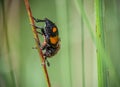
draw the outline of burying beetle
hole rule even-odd
[[[49,62],[48,62],[47,58],[49,58],[53,56],[59,51],[60,47],[60,41],[58,29],[56,25],[51,21],[47,18],[44,18],[44,20],[37,19],[33,17],[33,20],[34,18],[35,22],[39,23],[37,22],[45,22],[45,27],[38,26],[34,25],[33,26],[37,28],[35,29],[39,29],[42,31],[40,32],[36,31],[44,37],[44,41],[40,47],[41,49],[45,51],[43,54],[45,58],[45,62],[47,62],[47,65],[50,66]]]

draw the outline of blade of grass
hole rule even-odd
[[[81,60],[82,66],[82,87],[85,87],[85,68],[84,64],[85,66],[84,61],[84,57],[85,59],[84,54],[84,50],[85,52],[84,45],[84,28],[83,17],[81,17],[81,41],[82,39],[81,45],[82,50],[81,48],[81,50],[82,54],[81,52],[82,56],[81,54],[82,58],[82,62]],[[84,0],[81,0],[81,5],[85,5],[84,4]],[[85,6],[81,6],[83,7]]]
[[[71,44],[71,36],[70,38],[71,34],[71,33],[69,29],[71,28],[70,25],[70,21],[69,8],[69,2],[70,4],[69,0],[66,0],[66,9],[63,10],[66,10],[66,18],[65,16],[67,23],[66,22],[67,30],[67,34],[68,32],[67,36],[67,40],[68,50],[68,54],[69,62],[68,60],[69,65],[68,63],[69,73],[70,84],[69,82],[70,86],[68,87],[72,87],[72,79],[71,66],[72,65],[71,62],[71,49],[72,51],[71,47],[70,42]]]
[[[101,57],[101,58],[100,62],[101,60],[105,62],[106,66],[107,67],[113,72],[110,72],[112,75],[116,80],[117,86],[119,86],[119,82],[117,81],[119,81],[116,75],[116,73],[112,63],[110,59],[110,55],[109,57],[108,52],[106,52],[106,51],[103,44],[102,45],[101,41],[97,40],[98,39],[97,36],[95,38],[94,31],[92,29],[91,25],[89,21],[85,12],[85,8],[84,10],[82,3],[81,2],[81,0],[74,0],[75,4],[76,7],[79,13],[82,17],[88,28],[87,29],[89,30],[91,37],[93,41],[96,46],[97,49],[99,46],[99,54]],[[101,36],[99,33],[97,34],[99,38],[99,35],[101,38]],[[99,71],[98,73],[100,73]],[[95,2],[96,4],[96,1]],[[103,39],[103,36],[102,37]],[[97,51],[98,53],[98,50]]]
[[[98,0],[96,0],[96,36],[97,44],[101,43],[104,44],[103,39],[104,41],[103,35],[103,31],[102,33],[103,27],[102,22],[102,18],[103,14],[102,16],[102,11],[101,4],[102,6],[102,1]],[[98,44],[97,47],[97,57],[98,71],[98,87],[104,87],[103,74],[103,62],[102,58],[100,54],[100,48]]]
[[[32,29],[35,40],[37,49],[40,57],[41,62],[44,63],[45,60],[43,55],[42,51],[39,46],[40,42],[36,29],[33,25],[32,28]],[[26,8],[29,18],[31,24],[34,25],[34,21],[32,17],[33,17],[32,14],[32,13],[28,0],[24,0]],[[47,84],[48,87],[51,87],[51,85],[48,74],[46,64],[43,64],[43,70]]]
[[[12,81],[12,82],[11,86],[16,87],[17,87],[16,78],[15,77],[15,73],[13,69],[12,62],[12,58],[10,50],[11,52],[10,47],[9,41],[8,34],[7,19],[7,17],[8,13],[6,16],[5,9],[4,3],[5,4],[4,2],[6,1],[2,0],[1,1],[1,6],[2,4],[1,8],[2,7],[3,21],[3,29],[5,30],[3,30],[5,37],[6,44],[7,52],[6,52],[8,55],[8,59],[10,70],[11,70],[10,73]]]
[[[95,0],[96,17],[96,35],[97,47],[96,45],[97,49],[97,53],[98,65],[98,87],[108,87],[110,86],[109,81],[106,81],[110,79],[109,76],[113,76],[116,83],[116,86],[119,87],[119,80],[117,76],[116,75],[115,69],[109,55],[108,54],[107,50],[105,48],[105,41],[104,34],[103,19],[103,0]]]
[[[85,12],[85,10],[82,4],[82,0],[74,0],[75,5],[77,10],[78,10],[78,12],[81,16],[83,19],[83,20],[86,24],[88,28],[87,28],[90,33],[92,39],[95,44],[96,44],[96,38],[95,40],[94,30],[93,32],[92,27],[89,21]]]
[[[72,87],[71,70],[71,59],[70,55],[71,57],[70,51],[71,53],[70,42],[70,38],[71,40],[70,34],[70,30],[69,25],[70,21],[69,23],[69,16],[71,16],[67,13],[69,13],[69,0],[56,0],[56,4],[57,18],[59,21],[58,21],[59,23],[57,24],[60,24],[59,28],[61,28],[59,29],[63,31],[59,34],[63,34],[61,36],[62,44],[64,45],[61,45],[61,51],[62,49],[61,54],[62,54],[61,57],[61,72],[62,70],[61,74],[62,76],[61,83],[62,81],[61,87]],[[60,7],[62,6],[63,8]],[[64,73],[63,71],[64,69]]]

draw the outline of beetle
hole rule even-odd
[[[43,36],[44,40],[44,41],[40,47],[43,51],[44,50],[43,56],[44,54],[45,61],[47,61],[47,65],[50,66],[49,62],[48,62],[47,58],[49,58],[55,55],[55,53],[56,55],[60,48],[60,41],[59,32],[57,26],[54,24],[56,23],[54,23],[50,20],[47,18],[42,19],[44,20],[38,19],[37,19],[33,17],[34,21],[38,23],[39,22],[44,22],[45,23],[45,27],[38,26],[34,25],[33,26],[37,28],[35,29],[39,29],[42,31],[40,32],[37,31],[37,33],[41,34]]]

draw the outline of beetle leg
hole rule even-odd
[[[33,26],[37,29],[41,29],[41,32],[43,33],[37,32],[40,34],[45,35],[45,32],[43,27],[34,25],[30,24]]]
[[[44,34],[42,33],[37,31],[37,33],[41,34],[42,35]]]
[[[33,26],[38,29],[45,29],[43,27],[39,26],[38,26],[31,24]]]
[[[43,28],[42,27],[41,31],[44,36],[45,36],[45,32]]]
[[[36,25],[33,25],[31,24],[32,26],[34,26],[36,29],[41,29],[41,32],[39,32],[37,31],[37,33],[41,34],[41,35],[45,35],[45,32],[43,27],[37,26]],[[41,33],[42,32],[42,33]]]
[[[44,62],[43,61],[41,65],[45,65],[45,61],[46,62],[48,67],[50,66],[50,64],[48,60],[46,58]]]
[[[41,48],[41,45],[36,38],[34,38],[35,40],[39,45]],[[33,47],[33,49],[36,49],[38,47]]]
[[[45,61],[44,63],[43,61],[41,65],[45,65]]]
[[[44,41],[41,47],[42,51],[43,50],[47,47],[47,43]]]
[[[41,20],[34,17],[32,18],[36,21],[35,22],[39,23],[37,22],[45,22],[45,20]]]
[[[48,68],[50,65],[49,60],[48,62],[46,55],[45,57],[45,63],[46,61]]]
[[[37,49],[37,47],[32,47],[32,49]]]

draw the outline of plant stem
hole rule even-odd
[[[102,5],[102,1],[101,0],[97,0],[95,1],[96,13],[96,33],[97,47],[97,57],[98,61],[97,59],[98,63],[98,87],[104,87],[105,82],[103,81],[104,79],[104,77],[103,77],[105,73],[104,72],[104,68],[102,67],[105,67],[103,63],[104,63],[102,58],[102,54],[101,56],[100,51],[101,47],[98,45],[101,44],[103,48],[104,49],[105,49],[104,46],[104,35],[103,26],[103,22],[102,18],[103,20],[102,16],[103,18]],[[104,56],[103,56],[104,58],[106,57]]]
[[[43,53],[39,46],[40,45],[40,41],[35,27],[33,26],[32,25],[32,29],[34,36],[35,40],[37,49],[40,57],[41,62],[44,63],[45,61],[45,57],[44,59]],[[32,17],[33,17],[32,14],[28,0],[24,0],[27,12],[28,12],[29,19],[31,24],[34,25],[34,21]],[[46,66],[46,64],[43,64],[43,71],[46,79],[47,85],[48,87],[52,87],[51,86],[48,74]]]

